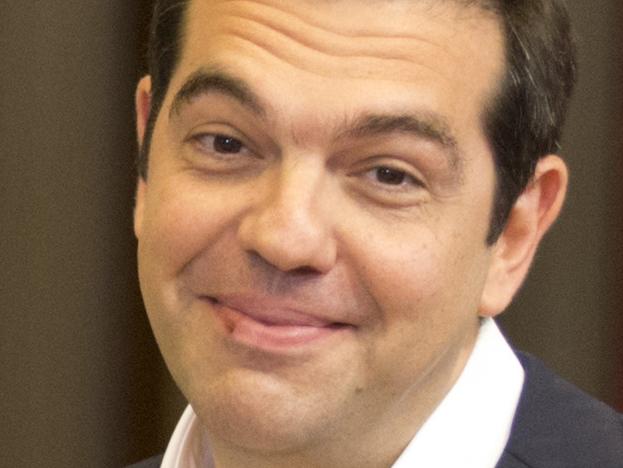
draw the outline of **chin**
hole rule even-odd
[[[270,375],[260,375],[248,370],[229,371],[226,376],[216,380],[197,397],[190,400],[212,443],[219,443],[255,451],[273,454],[299,452],[319,444],[330,435],[329,415],[336,412],[319,406],[314,400],[314,395],[307,392],[303,393],[290,384]]]

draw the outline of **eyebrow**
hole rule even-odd
[[[260,103],[260,99],[255,95],[244,81],[221,71],[201,68],[189,76],[174,97],[170,110],[169,115],[178,114],[184,105],[191,103],[195,99],[211,92],[219,92],[223,94],[228,95],[238,101],[244,106],[250,109],[256,114],[261,115],[265,114],[264,108]]]
[[[455,170],[460,169],[461,160],[457,141],[450,130],[450,126],[444,117],[432,112],[396,113],[365,113],[347,121],[343,126],[343,130],[338,133],[338,138],[359,138],[372,137],[400,133],[411,135],[434,142],[441,146],[447,156],[450,167]],[[259,98],[245,81],[216,68],[207,68],[203,67],[191,74],[186,80],[174,97],[169,115],[178,114],[184,106],[200,96],[214,92],[226,95],[234,99],[257,115],[265,117],[266,111]]]
[[[348,125],[342,136],[358,138],[379,136],[394,133],[402,133],[426,139],[436,143],[446,150],[450,167],[457,169],[461,160],[457,140],[452,134],[449,126],[445,119],[434,113],[423,112],[425,113],[385,114],[365,114],[356,118],[354,122]]]

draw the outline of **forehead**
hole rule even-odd
[[[480,65],[501,47],[500,25],[497,17],[487,9],[476,6],[479,2],[472,0],[290,0],[258,0],[240,1],[218,0],[191,0],[186,14],[184,50],[193,49],[195,45],[204,48],[207,44],[200,39],[209,39],[212,44],[222,46],[229,42],[249,41],[269,53],[277,53],[276,49],[291,48],[280,57],[317,73],[328,72],[347,72],[346,76],[359,75],[370,76],[375,64],[381,69],[394,61],[394,69],[417,57],[423,61],[442,50],[453,57],[458,65],[466,58]],[[343,66],[336,70],[331,58],[340,58]],[[484,38],[488,40],[484,43],[479,41]]]
[[[279,111],[307,109],[325,123],[332,110],[347,114],[349,108],[364,104],[391,109],[419,106],[426,112],[445,113],[445,117],[473,120],[496,90],[503,65],[503,42],[498,19],[483,9],[457,1],[397,0],[364,1],[360,0],[316,1],[298,0],[294,1],[264,0],[258,1],[192,0],[186,13],[185,30],[181,60],[169,88],[177,91],[194,72],[205,67],[222,68],[247,82],[264,97],[265,101],[278,107],[281,98],[288,97]]]

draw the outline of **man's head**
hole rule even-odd
[[[501,232],[513,204],[532,176],[538,159],[542,156],[560,151],[560,138],[568,104],[576,79],[575,49],[570,30],[569,18],[564,3],[559,0],[448,0],[467,5],[475,4],[497,16],[503,28],[505,47],[505,71],[497,92],[487,107],[483,122],[495,159],[497,182],[495,199],[487,241],[493,243]],[[149,74],[152,78],[152,108],[144,142],[139,153],[138,166],[141,177],[147,177],[149,147],[154,125],[172,76],[178,63],[184,40],[184,19],[190,0],[157,0],[155,5],[150,32],[148,59]]]
[[[540,238],[555,219],[562,203],[567,179],[565,166],[557,156],[541,154],[531,178],[514,197],[495,244],[487,243],[496,190],[502,179],[491,123],[508,70],[506,31],[499,12],[472,2],[418,0],[256,1],[194,0],[181,10],[184,28],[171,33],[153,57],[154,76],[142,79],[137,90],[138,135],[145,149],[143,176],[139,179],[135,217],[141,287],[155,336],[174,378],[198,414],[219,457],[250,457],[299,467],[323,459],[327,466],[389,465],[456,380],[473,347],[481,317],[494,316],[505,308],[526,274]],[[158,71],[158,60],[168,64],[169,74]],[[511,75],[509,100],[516,98]],[[178,50],[167,59],[166,50]]]

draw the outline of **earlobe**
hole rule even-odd
[[[136,125],[137,135],[139,147],[142,145],[151,109],[151,78],[148,74],[140,80],[137,86],[135,97]]]
[[[480,316],[494,316],[500,313],[506,308],[521,285],[527,274],[541,239],[557,218],[563,205],[567,187],[568,173],[565,163],[557,155],[549,155],[539,160],[533,178],[514,204],[503,232],[493,247],[493,253],[481,301]]]

